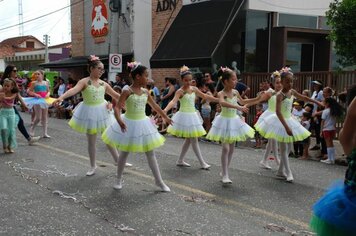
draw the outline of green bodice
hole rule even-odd
[[[268,101],[268,111],[273,112],[277,111],[276,110],[276,95],[272,95]]]
[[[179,101],[180,101],[180,106],[179,111],[182,112],[190,112],[188,113],[194,112],[196,111],[195,106],[195,99],[196,97],[194,92],[190,93],[186,93],[181,97]]]
[[[125,104],[126,104],[126,108],[125,117],[132,120],[138,120],[143,119],[146,117],[145,110],[148,97],[148,95],[144,92],[140,95],[139,95],[132,93],[128,97]]]
[[[222,106],[220,115],[223,117],[232,118],[237,116],[237,110],[234,108],[230,108]],[[237,96],[232,97],[234,98],[227,98],[226,96],[225,101],[231,104],[237,105]]]
[[[289,118],[291,117],[292,105],[293,101],[293,97],[290,98],[286,97],[285,97],[282,102],[281,105],[281,112],[283,117],[285,118]]]
[[[98,86],[100,87],[96,87],[90,83],[91,84],[88,84],[86,88],[82,91],[83,103],[87,105],[98,105],[104,102],[105,102],[104,96],[105,94],[105,86],[103,85]]]

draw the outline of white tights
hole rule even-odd
[[[292,172],[289,165],[289,160],[288,156],[291,149],[290,148],[290,144],[288,143],[280,143],[280,148],[281,154],[280,152],[281,159],[278,172],[277,171],[277,175],[285,176],[287,179],[287,181],[291,182],[293,181],[293,177]]]
[[[276,140],[274,139],[268,139],[268,144],[267,142],[266,149],[264,155],[263,161],[265,164],[268,160],[269,155],[271,152],[272,151],[274,156],[277,163],[277,165],[279,165],[278,150],[278,144]]]
[[[43,136],[48,136],[47,130],[48,126],[47,117],[48,119],[48,108],[43,109],[43,108],[40,107],[40,105],[36,105],[33,107],[34,111],[34,119],[30,129],[30,135],[33,136],[34,136],[34,132],[35,128],[41,120],[41,123],[43,127]]]
[[[91,168],[96,168],[96,142],[97,134],[87,134],[88,146],[88,151],[90,159],[90,162]],[[112,146],[107,145],[107,147],[113,158],[116,164],[118,162],[119,154],[116,148],[110,147]]]
[[[223,183],[231,183],[231,181],[229,178],[228,169],[231,162],[235,146],[234,143],[228,144],[230,143],[223,143],[222,146],[221,165],[222,164],[222,178]]]
[[[148,164],[150,168],[155,179],[155,184],[159,187],[160,187],[163,192],[169,192],[170,188],[163,182],[159,168],[155,155],[154,151],[153,150],[145,153],[147,158]],[[118,189],[118,190],[122,188],[122,176],[129,152],[127,152],[121,151],[119,157],[118,161],[117,174],[117,184],[113,186],[115,187],[113,188]]]
[[[178,160],[177,159],[177,164],[185,164],[188,166],[190,165],[184,162],[184,158],[188,150],[190,145],[192,145],[193,150],[201,166],[201,167],[205,169],[210,167],[211,166],[207,164],[203,158],[201,153],[198,141],[198,138],[186,138],[183,144],[181,151],[181,153]]]

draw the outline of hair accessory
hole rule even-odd
[[[89,60],[92,61],[96,61],[100,60],[99,57],[98,57],[94,55],[90,55]]]
[[[135,69],[137,69],[140,64],[141,66],[141,63],[139,62],[133,61],[135,62],[131,62],[127,63],[127,65],[131,70],[132,73]]]
[[[190,67],[188,67],[184,65],[180,68],[180,75],[183,76],[189,74],[191,74],[191,72],[189,68]]]
[[[293,74],[292,71],[293,70],[289,67],[283,67],[280,71],[281,75],[283,73],[288,73]]]
[[[276,77],[280,77],[280,72],[276,70],[277,71],[274,71],[271,75],[271,79],[273,79],[273,81]]]

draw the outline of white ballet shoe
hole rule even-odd
[[[86,174],[86,176],[93,176],[94,175],[97,168],[97,166],[93,167],[92,166]]]
[[[205,170],[209,170],[211,166],[212,165],[210,165],[206,163],[205,162],[201,168],[201,169]]]
[[[46,138],[50,138],[52,137],[47,134],[45,134],[41,137]]]
[[[230,177],[224,176],[222,179],[222,183],[225,184],[232,184],[232,181],[228,178]]]
[[[116,190],[121,190],[122,188],[122,181],[119,181],[118,179],[117,184],[116,184],[112,187]]]
[[[290,183],[292,183],[294,180],[292,173],[289,173],[286,178],[286,181]]]
[[[259,164],[261,168],[268,169],[270,170],[271,168],[272,167],[268,165],[268,163],[263,160],[261,160]]]
[[[171,191],[169,187],[163,182],[156,182],[156,185],[160,188],[162,192],[170,192]]]
[[[134,165],[130,163],[128,163],[126,161],[125,166],[126,167],[132,167]],[[117,165],[117,164],[116,163],[116,165]]]
[[[191,165],[183,161],[184,162],[176,162],[176,165],[182,167],[191,167]]]

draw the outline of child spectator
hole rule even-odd
[[[310,137],[309,137],[301,141],[302,149],[302,157],[299,159],[305,160],[309,159],[309,151],[308,153],[310,142]],[[310,112],[304,112],[302,116],[301,123],[305,129],[310,130],[311,114]]]
[[[254,125],[258,122],[257,121],[263,112],[263,105],[261,104],[257,104],[256,107],[256,113],[255,117],[253,121],[253,125]],[[260,134],[256,131],[255,134],[255,139],[256,143],[255,148],[258,149],[262,147],[262,138]]]
[[[321,160],[321,162],[328,164],[334,164],[335,162],[335,149],[333,144],[333,140],[335,136],[336,132],[336,118],[340,117],[343,113],[343,112],[342,108],[340,104],[338,104],[336,100],[330,97],[329,97],[324,100],[325,108],[322,113],[321,120],[322,118],[321,127],[321,131],[320,136],[322,136],[325,140],[325,141],[327,148],[327,154],[328,158],[325,160]]]

